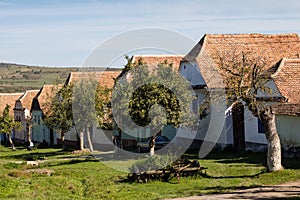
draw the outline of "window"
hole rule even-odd
[[[38,125],[40,125],[40,116],[38,116]]]
[[[265,131],[261,120],[259,118],[258,120],[258,133],[265,133]]]

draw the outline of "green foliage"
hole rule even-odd
[[[104,87],[99,84],[98,84],[96,89],[95,100],[95,104],[96,116],[99,127],[103,129],[111,130],[112,128],[112,119],[111,100],[111,95],[112,89],[105,87]]]
[[[83,130],[91,126],[96,123],[97,119],[96,113],[95,110],[95,101],[97,85],[97,82],[92,79],[82,79],[84,80],[79,80],[75,83],[73,91],[73,110],[74,122],[78,130]]]
[[[169,163],[173,163],[176,158],[174,154],[168,154],[164,155],[154,155],[144,160],[134,163],[129,169],[132,173],[142,172],[160,169],[167,168],[171,164]]]
[[[188,125],[193,126],[195,122],[193,114],[191,113],[190,106],[193,98],[188,89],[187,89],[189,85],[187,81],[181,77],[178,73],[173,71],[172,64],[162,63],[155,67],[149,66],[140,60],[134,63],[127,57],[128,62],[125,67],[127,70],[132,69],[134,70],[127,71],[129,78],[116,83],[112,97],[112,101],[113,105],[118,105],[113,108],[115,120],[120,122],[124,126],[129,126],[125,128],[131,129],[131,119],[136,125],[145,126],[150,123],[154,126],[159,126],[170,125],[177,127],[180,125]],[[129,112],[130,118],[126,117]]]
[[[58,85],[52,89],[55,90],[51,92],[52,95],[48,97],[49,101],[44,105],[48,108],[49,108],[45,116],[44,121],[43,121],[45,125],[59,133],[64,134],[69,131],[73,124],[72,105],[72,92],[73,86],[72,84],[70,85],[66,85],[62,88],[59,91]]]
[[[5,109],[3,111],[2,117],[0,117],[0,133],[2,134],[6,134],[10,135],[11,134],[13,129],[20,130],[22,129],[22,124],[20,122],[14,121],[13,117],[9,115],[9,111],[10,107],[9,105],[6,105]]]

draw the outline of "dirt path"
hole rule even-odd
[[[286,199],[294,197],[299,197],[300,200],[300,180],[295,182],[287,183],[281,185],[269,186],[265,186],[257,188],[238,190],[229,193],[223,194],[218,194],[210,195],[196,196],[181,198],[177,198],[172,200],[201,200],[230,199],[249,199],[253,200],[263,199],[265,200],[281,198]]]

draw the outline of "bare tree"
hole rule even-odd
[[[253,52],[239,51],[234,51],[232,52],[218,52],[216,59],[220,68],[221,73],[225,78],[226,90],[229,103],[233,105],[244,103],[252,113],[252,114],[260,119],[263,125],[268,144],[267,165],[269,171],[275,171],[283,169],[281,162],[281,146],[279,137],[277,132],[275,120],[275,114],[273,111],[273,107],[275,103],[281,100],[281,99],[277,93],[276,87],[272,87],[272,81],[270,77],[267,73],[267,64],[266,59],[263,58],[259,52],[251,53]]]

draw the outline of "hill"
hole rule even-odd
[[[11,63],[0,63],[0,93],[21,92],[28,90],[35,89],[39,89],[45,84],[53,84],[55,80],[63,84],[66,80],[70,72],[78,71],[84,70],[85,71],[89,69],[92,70],[93,68],[66,67],[47,67],[33,66],[23,65]],[[114,68],[109,70],[115,70]],[[102,69],[97,69],[97,71]]]

